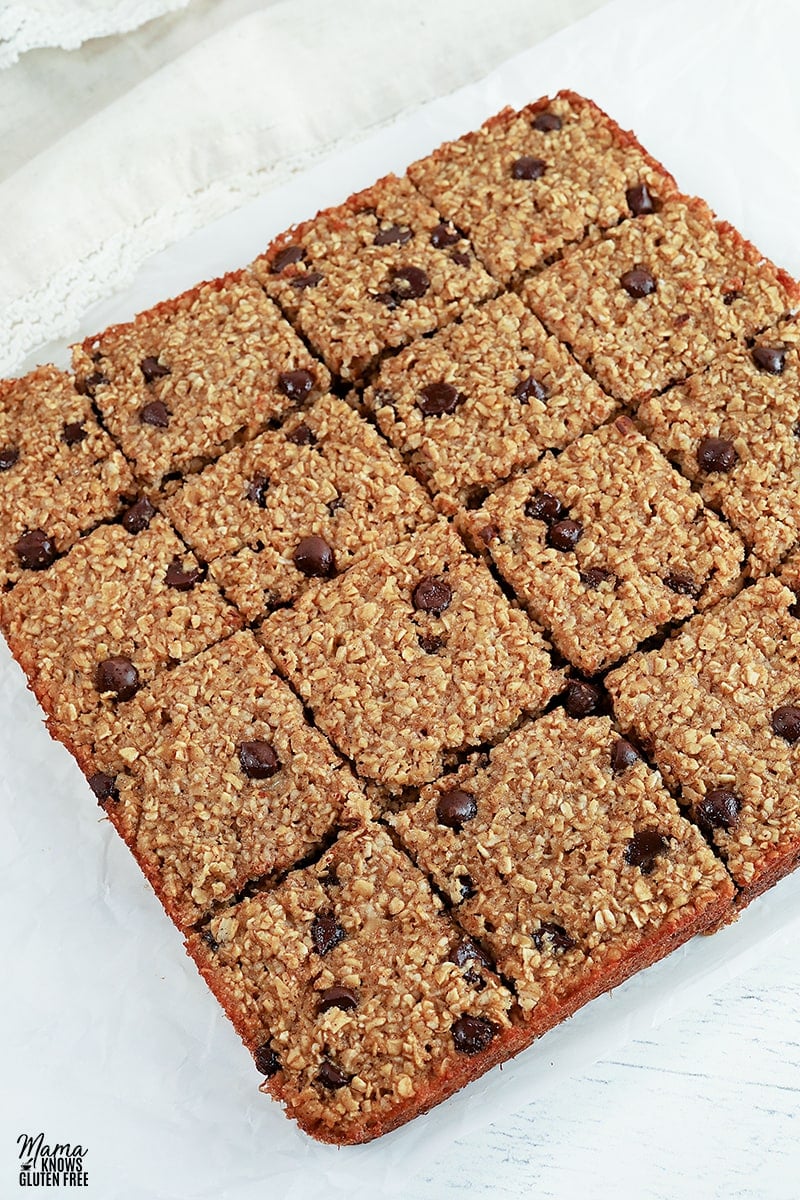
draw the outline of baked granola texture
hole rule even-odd
[[[47,365],[0,385],[0,625],[53,734],[79,762],[99,817],[122,837],[253,1058],[265,1090],[312,1136],[337,1145],[367,1142],[419,1115],[695,934],[711,932],[800,863],[800,375],[796,283],[699,200],[681,194],[668,171],[590,100],[566,92],[511,111],[274,238],[252,265],[199,285],[73,347],[73,373]]]

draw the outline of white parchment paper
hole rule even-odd
[[[251,1061],[200,979],[125,848],[102,817],[70,756],[50,741],[20,673],[3,646],[0,650],[0,876],[3,902],[2,1087],[0,1094],[0,1196],[17,1195],[16,1164],[8,1149],[22,1131],[86,1145],[91,1194],[110,1200],[280,1200],[285,1197],[402,1195],[410,1174],[433,1161],[442,1148],[563,1082],[589,1062],[703,997],[800,931],[800,877],[789,879],[750,908],[735,927],[694,943],[589,1007],[536,1046],[414,1124],[368,1147],[339,1150],[316,1145],[295,1130],[273,1102],[258,1094]],[[479,123],[506,103],[517,105],[566,85],[594,97],[672,170],[685,190],[698,192],[787,269],[800,274],[800,244],[796,232],[800,182],[800,82],[796,62],[800,14],[788,0],[759,5],[755,0],[618,0],[582,23],[504,65],[481,84],[437,101],[151,260],[126,294],[86,314],[77,338],[194,283],[247,261],[279,230]],[[68,361],[62,342],[36,357]]]

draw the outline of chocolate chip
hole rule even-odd
[[[781,375],[785,369],[786,347],[774,347],[759,345],[752,350],[752,359],[759,369],[772,375]]]
[[[522,404],[526,404],[532,399],[543,401],[547,399],[548,393],[545,387],[538,381],[532,377],[528,377],[517,384],[513,393],[514,397]]]
[[[524,506],[525,515],[530,518],[540,520],[550,525],[561,519],[566,509],[560,500],[551,493],[534,491]]]
[[[577,943],[561,925],[544,921],[537,930],[533,933],[532,938],[536,949],[541,952],[547,945],[553,953],[561,953],[574,948]]]
[[[280,1060],[268,1042],[265,1042],[254,1051],[254,1060],[257,1071],[261,1074],[268,1078],[274,1075],[281,1067]]]
[[[324,277],[322,273],[317,271],[310,271],[296,276],[289,280],[289,286],[296,290],[300,291],[315,288],[322,281]]]
[[[430,242],[435,248],[440,249],[449,247],[461,240],[461,234],[450,224],[443,223],[437,226],[432,232],[430,238]]]
[[[285,247],[277,254],[272,261],[271,268],[272,273],[280,273],[287,267],[306,259],[306,251],[302,246],[294,244]]]
[[[393,270],[390,279],[390,292],[394,299],[399,302],[410,299],[420,298],[427,292],[431,282],[423,269],[413,266],[409,266]]]
[[[140,364],[140,368],[146,382],[150,383],[156,380],[171,375],[171,369],[160,363],[156,357],[145,357]]]
[[[635,833],[626,845],[623,856],[625,863],[631,866],[639,867],[643,875],[650,874],[654,869],[657,858],[668,850],[669,840],[655,828],[648,828]]]
[[[511,170],[512,178],[519,180],[531,181],[541,178],[547,169],[546,163],[542,160],[538,158],[530,156],[521,156],[512,165]]]
[[[620,278],[621,285],[631,298],[636,299],[644,298],[656,291],[657,285],[655,278],[649,270],[641,266],[637,266],[623,274]]]
[[[738,455],[733,443],[729,440],[717,437],[706,437],[699,443],[696,455],[699,468],[705,472],[713,472],[728,473],[732,470],[738,459]]]
[[[12,446],[7,446],[0,449],[0,471],[6,471],[15,465],[19,458],[20,452],[18,447]]]
[[[466,823],[474,819],[477,815],[477,803],[474,796],[470,793],[458,788],[453,788],[441,794],[437,800],[436,809],[436,815],[438,823],[459,832]]]
[[[350,1083],[352,1076],[348,1075],[328,1059],[324,1059],[321,1064],[317,1079],[319,1083],[329,1090],[338,1090],[346,1086]]]
[[[412,596],[412,603],[415,610],[432,613],[438,616],[449,607],[452,601],[453,592],[447,581],[437,576],[425,576],[419,582],[414,589]]]
[[[95,678],[97,690],[102,694],[113,693],[119,701],[126,701],[132,699],[139,689],[139,674],[137,669],[129,659],[123,656],[114,656],[100,662],[97,667]]]
[[[36,571],[46,569],[55,561],[57,554],[55,543],[41,528],[24,532],[14,545],[15,552],[23,568]]]
[[[800,707],[792,705],[783,705],[774,710],[771,720],[772,729],[776,735],[793,744],[800,740]]]
[[[449,960],[459,967],[465,966],[468,962],[477,961],[491,971],[495,968],[494,962],[481,946],[469,937],[464,937],[455,948]]]
[[[301,539],[295,549],[293,556],[294,565],[300,572],[309,577],[330,577],[335,574],[336,568],[334,552],[330,545],[322,538],[314,534]]]
[[[211,930],[207,928],[201,932],[201,939],[209,948],[215,954],[219,949],[221,944],[214,935]]]
[[[497,1025],[485,1018],[477,1016],[466,1015],[459,1018],[452,1027],[452,1032],[455,1048],[460,1054],[473,1055],[486,1049],[493,1039],[498,1030]]]
[[[417,399],[417,404],[424,416],[437,416],[453,413],[463,397],[452,384],[441,381],[429,384],[422,388]]]
[[[532,128],[538,131],[547,133],[561,130],[562,126],[562,120],[558,115],[549,111],[544,111],[536,115],[532,123]]]
[[[301,402],[306,399],[311,392],[315,384],[315,377],[309,370],[300,369],[281,373],[278,377],[278,390],[293,402]]]
[[[638,761],[640,756],[635,748],[627,739],[619,738],[616,742],[612,749],[611,758],[611,763],[612,771],[616,774],[621,773],[633,765]]]
[[[316,916],[311,926],[311,938],[315,949],[320,956],[324,956],[346,938],[346,931],[337,921],[333,914],[321,914]]]
[[[76,381],[76,390],[81,394],[93,398],[98,387],[106,385],[110,382],[109,378],[101,372],[94,372],[89,375]]]
[[[287,440],[292,443],[299,446],[304,445],[312,445],[316,444],[316,436],[307,424],[301,423],[292,430],[287,436]]]
[[[102,804],[109,800],[119,801],[119,794],[116,784],[115,777],[104,772],[97,772],[88,777],[88,783],[92,791],[100,804]]]
[[[633,216],[640,216],[653,213],[655,210],[653,199],[645,182],[641,183],[626,189],[626,201]]]
[[[359,1002],[358,995],[353,989],[343,986],[335,985],[325,990],[321,995],[318,1008],[319,1012],[324,1012],[331,1008],[337,1008],[344,1011],[351,1010],[357,1007]]]
[[[551,547],[563,552],[574,550],[584,531],[580,523],[571,519],[565,519],[556,522],[549,527],[547,539]]]
[[[607,582],[616,578],[613,573],[603,568],[597,567],[592,567],[580,573],[581,582],[588,588],[595,591],[602,583]]]
[[[730,306],[744,294],[739,289],[732,289],[727,291],[723,295],[723,302],[726,306]]]
[[[467,267],[470,265],[471,261],[470,255],[463,251],[454,251],[450,257],[453,262],[462,267]]]
[[[203,569],[200,567],[185,569],[179,556],[175,556],[167,568],[164,579],[167,586],[181,592],[191,591],[203,576]]]
[[[151,520],[156,514],[156,510],[147,497],[143,496],[137,501],[123,514],[121,522],[126,531],[132,534],[137,534],[148,528]]]
[[[595,712],[598,708],[602,700],[602,690],[598,686],[583,680],[571,680],[566,689],[564,701],[564,708],[569,716],[577,719],[585,717]]]
[[[695,817],[698,824],[707,834],[711,835],[715,829],[721,828],[728,831],[737,825],[742,802],[735,792],[726,788],[720,788],[709,791],[695,806]]]
[[[690,574],[680,571],[676,571],[668,574],[664,579],[665,585],[676,594],[685,595],[695,599],[700,597],[702,590],[702,585],[697,582]]]
[[[149,425],[160,428],[167,428],[169,425],[170,414],[166,406],[162,401],[158,400],[149,403],[141,408],[139,414],[142,422]]]
[[[472,877],[468,874],[461,874],[456,877],[456,881],[460,887],[461,893],[460,903],[475,896],[477,893]]]
[[[85,428],[82,422],[65,423],[62,436],[65,443],[69,446],[81,443],[88,436]]]
[[[392,226],[379,230],[374,239],[374,245],[379,246],[383,246],[391,244],[404,244],[413,238],[413,232],[410,228],[393,225]]]
[[[479,532],[480,539],[485,545],[489,545],[494,540],[500,536],[500,532],[496,525],[490,524],[483,527]]]
[[[262,740],[253,740],[240,743],[238,747],[238,754],[241,770],[250,779],[264,780],[271,777],[277,773],[281,765],[275,750],[269,742]]]
[[[260,472],[256,473],[248,484],[245,493],[245,497],[250,501],[257,504],[262,508],[266,508],[266,497],[270,483],[270,478]]]
[[[443,639],[437,636],[421,634],[418,637],[418,644],[426,653],[431,654],[436,653],[444,644]]]
[[[388,309],[393,310],[397,308],[397,299],[389,292],[381,292],[379,293],[372,294],[372,299],[386,306]]]

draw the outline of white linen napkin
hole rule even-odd
[[[46,47],[74,49],[89,39],[125,32],[137,28],[153,18],[186,6],[190,0],[17,0],[0,7],[0,69],[16,62],[20,55],[31,49]]]

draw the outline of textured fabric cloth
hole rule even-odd
[[[50,46],[73,50],[88,40],[134,29],[165,13],[185,6],[190,0],[64,0],[19,0],[6,5],[0,13],[0,69],[16,62],[20,55],[31,49]]]

